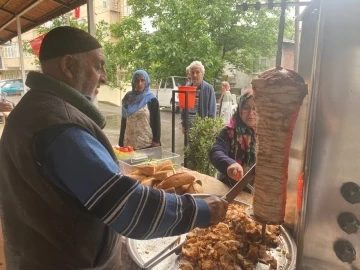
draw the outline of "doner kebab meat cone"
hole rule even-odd
[[[254,215],[257,220],[267,224],[280,224],[284,221],[287,191],[289,155],[292,137],[295,124],[301,106],[304,98],[307,94],[307,86],[304,82],[304,80],[298,73],[284,68],[278,67],[266,71],[253,80],[252,84],[254,92],[254,100],[256,104],[259,120],[257,127],[259,146],[257,157],[255,181],[255,191],[253,201],[253,207]]]

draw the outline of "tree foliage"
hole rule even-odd
[[[117,75],[117,64],[113,61],[115,52],[111,42],[106,38],[109,36],[108,25],[105,21],[102,20],[95,24],[95,36],[98,41],[102,44],[106,63],[105,67],[108,75],[108,82],[111,87],[120,87],[120,81]],[[88,26],[87,23],[78,20],[72,16],[68,13],[52,20],[50,26],[47,24],[42,25],[35,28],[36,34],[40,35],[44,34],[48,32],[52,29],[61,26],[69,25],[70,26],[82,29],[82,30],[87,31]],[[23,47],[24,51],[35,55],[30,45],[30,41],[23,41]],[[37,65],[39,65],[39,61],[36,56],[35,63]]]
[[[218,117],[214,118],[202,118],[198,116],[195,123],[192,126],[189,131],[189,137],[191,142],[185,150],[184,154],[187,161],[187,167],[198,172],[211,176],[215,176],[217,171],[214,167],[209,161],[209,153],[216,139],[216,137],[224,127],[224,122],[223,118]]]
[[[185,75],[185,68],[194,60],[200,60],[206,67],[205,79],[212,81],[217,76],[222,74],[225,63],[230,63],[238,69],[250,73],[253,67],[253,61],[261,56],[270,57],[275,55],[280,9],[271,10],[263,9],[259,10],[251,9],[245,12],[236,8],[237,1],[233,0],[138,0],[128,0],[128,4],[132,6],[132,15],[110,27],[112,33],[119,41],[114,45],[118,54],[116,60],[120,67],[127,70],[144,69],[148,71],[153,78],[157,79],[172,75]],[[154,32],[144,30],[143,18],[149,18]]]

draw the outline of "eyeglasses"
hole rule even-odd
[[[255,107],[251,107],[247,105],[246,105],[242,107],[242,110],[248,112],[246,113],[251,113],[249,112],[254,111],[256,113],[257,112],[257,108],[254,106]]]

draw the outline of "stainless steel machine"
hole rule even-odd
[[[302,208],[297,218],[296,235],[298,247],[297,270],[321,270],[360,269],[360,87],[360,0],[313,0],[302,15],[302,31],[298,71],[305,79],[309,86],[308,106],[304,103],[307,116],[307,126],[302,125],[305,131],[302,138],[306,142],[303,163],[305,174],[305,181]]]

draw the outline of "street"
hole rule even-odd
[[[112,145],[117,145],[119,139],[121,116],[121,108],[117,106],[107,103],[99,102],[99,110],[103,113],[106,118],[106,125],[104,129],[104,132],[108,138]],[[164,150],[171,151],[171,126],[172,122],[171,111],[170,109],[162,109],[160,113],[161,119],[161,142]],[[183,156],[184,144],[183,142],[184,138],[182,133],[180,124],[181,122],[180,118],[180,114],[175,114],[175,153],[180,154],[182,160]],[[22,96],[7,96],[6,99],[16,104],[18,103]]]
[[[104,133],[106,134],[112,145],[118,144],[119,136],[120,131],[121,111],[120,107],[116,106],[106,103],[99,102],[99,108],[101,112],[105,115],[107,124],[104,129]],[[171,140],[172,134],[171,130],[172,118],[171,109],[162,109],[160,113],[161,121],[161,142],[164,150],[171,151]],[[184,141],[184,137],[181,131],[181,124],[180,114],[175,114],[175,153],[179,154],[183,156]]]

